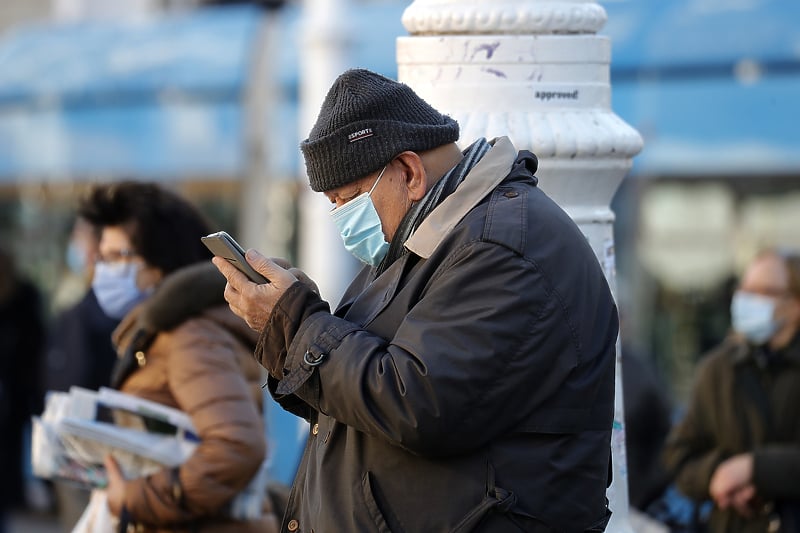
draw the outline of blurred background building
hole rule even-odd
[[[194,200],[222,228],[226,228],[244,243],[297,261],[303,233],[298,208],[304,178],[298,143],[308,133],[300,128],[302,17],[313,1],[214,2],[194,0],[5,0],[0,6],[0,241],[13,248],[20,266],[51,297],[66,271],[65,252],[76,199],[91,182],[134,177],[167,182]],[[729,326],[728,303],[740,267],[758,248],[769,245],[800,248],[800,101],[800,5],[794,0],[673,0],[666,2],[603,0],[609,21],[601,32],[612,38],[611,82],[614,111],[643,135],[644,148],[614,199],[618,297],[624,317],[624,346],[655,364],[679,404],[685,399],[696,359],[721,339]],[[396,77],[395,38],[407,34],[400,19],[410,0],[337,0],[338,15],[346,28],[347,63]]]
[[[684,401],[694,364],[701,353],[720,341],[729,326],[729,298],[743,263],[763,246],[800,247],[800,131],[794,124],[800,113],[800,32],[795,21],[800,19],[800,4],[787,0],[675,0],[668,2],[604,1],[609,20],[604,31],[613,39],[611,71],[614,110],[642,134],[645,145],[614,199],[619,294],[625,317],[624,343],[651,357],[672,386],[678,404]]]

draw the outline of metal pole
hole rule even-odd
[[[239,242],[246,247],[253,247],[270,256],[288,258],[291,254],[291,241],[293,234],[293,207],[292,187],[294,178],[285,176],[276,164],[274,154],[267,152],[271,142],[272,124],[270,120],[276,113],[276,108],[283,103],[276,82],[276,67],[275,52],[280,49],[280,20],[273,15],[265,14],[261,18],[254,43],[244,102],[243,120],[245,129],[246,166],[242,186],[239,215]]]
[[[300,62],[300,136],[304,139],[312,127],[328,89],[339,74],[347,68],[350,43],[347,24],[348,0],[305,0],[303,20],[301,27],[303,44]],[[323,298],[335,306],[357,270],[358,263],[344,248],[339,235],[328,214],[332,206],[322,194],[311,191],[307,184],[307,179],[303,179],[302,189],[299,201],[300,217],[299,240],[299,265],[318,285]]]

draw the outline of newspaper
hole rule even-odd
[[[145,476],[165,468],[178,466],[191,456],[200,440],[190,418],[182,411],[111,389],[101,388],[98,392],[73,386],[69,392],[50,392],[47,396],[44,411],[40,417],[33,417],[32,442],[32,465],[34,474],[42,478],[67,480],[91,488],[106,487],[107,479],[103,461],[107,455],[113,455],[126,478]],[[227,507],[227,515],[239,519],[259,518],[268,480],[268,470],[266,461],[250,483]]]

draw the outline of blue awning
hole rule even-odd
[[[154,20],[31,26],[7,33],[0,42],[0,181],[127,175],[164,179],[188,177],[236,178],[245,172],[246,161],[244,93],[263,11],[246,5],[199,9]],[[601,33],[612,37],[612,104],[614,111],[644,135],[645,148],[634,160],[633,175],[723,175],[753,173],[800,173],[800,132],[794,123],[800,114],[800,3],[795,0],[676,0],[668,2],[601,0],[609,19]],[[279,11],[284,45],[275,54],[275,80],[286,99],[268,120],[270,131],[279,127],[284,144],[269,146],[285,175],[298,171],[297,126],[300,8],[292,6]],[[348,16],[353,42],[352,66],[363,66],[396,77],[395,38],[406,33],[400,20],[407,3],[398,0],[354,6]]]
[[[796,126],[800,110],[800,3],[795,0],[676,0],[668,2],[614,1],[601,1],[608,14],[608,22],[602,33],[612,38],[612,106],[615,112],[639,131],[645,139],[644,149],[634,160],[633,175],[704,175],[787,174],[800,172],[800,130]]]
[[[259,31],[265,12],[251,6],[241,5],[199,9],[157,18],[124,22],[90,22],[56,25],[48,22],[7,33],[0,42],[0,182],[27,179],[72,179],[129,175],[157,179],[236,179],[246,171],[245,120],[259,120],[247,115],[244,99]],[[281,32],[280,49],[273,51],[272,79],[283,99],[266,120],[270,133],[281,132],[267,147],[279,174],[292,175],[299,172],[298,91],[301,9],[291,5],[268,16],[278,17],[278,24],[271,26]],[[352,66],[363,66],[396,77],[394,38],[405,33],[400,17],[407,4],[399,1],[352,6],[346,21],[351,27]]]
[[[158,19],[114,23],[46,24],[16,30],[0,41],[0,180],[13,180],[28,176],[50,179],[127,174],[143,176],[179,176],[190,175],[230,177],[241,171],[243,158],[241,97],[260,16],[257,9],[242,6],[204,9]]]

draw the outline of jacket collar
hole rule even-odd
[[[405,246],[408,250],[421,257],[427,259],[456,225],[476,205],[502,182],[510,172],[518,153],[508,137],[501,137],[490,141],[492,147],[467,175],[461,185],[427,216],[413,235],[406,241]]]
[[[253,349],[259,335],[230,310],[224,299],[225,279],[210,261],[189,266],[175,272],[166,277],[151,296],[128,313],[112,334],[112,340],[117,349],[118,359],[112,371],[110,382],[113,388],[119,388],[129,375],[137,369],[141,362],[135,354],[139,351],[147,351],[160,332],[172,330],[188,319],[200,315],[212,320],[227,330],[244,344]]]
[[[756,351],[760,349],[749,344],[736,334],[731,334],[727,340],[731,344],[730,354],[734,364],[741,364],[756,358]],[[787,346],[774,353],[780,356],[780,358],[795,365],[800,365],[800,333],[797,333]]]
[[[180,269],[164,278],[153,294],[128,313],[113,333],[112,340],[117,347],[126,347],[138,331],[150,338],[162,331],[169,331],[190,317],[201,314],[209,309],[226,303],[224,299],[225,279],[209,260]]]

